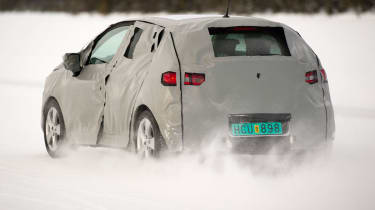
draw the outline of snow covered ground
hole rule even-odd
[[[0,167],[0,209],[186,209],[375,209],[375,138],[372,132],[375,128],[375,71],[373,63],[375,56],[375,14],[358,15],[346,14],[334,16],[318,15],[313,16],[280,14],[276,15],[264,14],[258,16],[285,23],[298,30],[320,57],[327,71],[336,113],[336,139],[332,157],[307,161],[302,164],[294,164],[276,157],[248,157],[244,158],[216,154],[206,150],[205,155],[185,155],[160,161],[140,161],[133,155],[121,150],[98,148],[80,148],[70,156],[62,159],[50,159],[45,150],[40,125],[41,94],[44,79],[61,60],[64,52],[76,52],[109,24],[124,19],[125,15],[104,16],[83,14],[77,15],[42,13],[0,13]]]

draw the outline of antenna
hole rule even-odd
[[[228,0],[226,12],[224,16],[222,17],[226,18],[229,18],[229,10],[231,1],[229,0]]]

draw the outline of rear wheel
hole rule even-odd
[[[65,142],[65,126],[61,110],[56,100],[52,99],[47,103],[43,113],[44,123],[43,128],[44,126],[44,138],[46,149],[49,155],[54,158],[59,156],[60,154],[61,156],[61,150]]]
[[[150,111],[144,110],[138,117],[135,123],[135,145],[136,153],[140,156],[144,158],[159,157],[160,154],[165,147],[164,140],[160,132],[159,127],[155,119]]]

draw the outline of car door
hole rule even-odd
[[[98,135],[103,116],[103,111],[105,104],[105,80],[113,66],[111,62],[116,53],[127,34],[131,24],[130,22],[124,22],[111,26],[97,37],[92,44],[89,45],[88,49],[84,50],[81,54],[83,66],[82,70],[78,76],[74,77],[71,75],[68,76],[66,82],[66,91],[69,98],[63,101],[69,101],[65,107],[65,109],[69,111],[65,120],[67,131],[76,143],[93,145],[97,143]]]
[[[108,78],[106,86],[106,104],[104,110],[104,116],[103,139],[99,144],[110,146],[126,146],[128,142],[130,121],[131,116],[138,93],[149,70],[153,54],[158,46],[156,42],[159,33],[164,29],[162,27],[152,24],[137,21],[132,28],[127,39],[124,43],[122,50],[115,56],[117,59],[113,61],[115,67]]]

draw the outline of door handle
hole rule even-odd
[[[106,85],[110,76],[111,75],[107,75],[105,78],[105,85]]]

